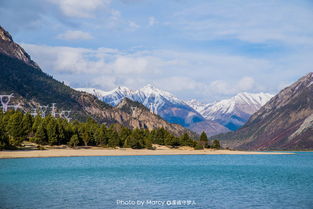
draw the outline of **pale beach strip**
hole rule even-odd
[[[67,157],[90,156],[133,156],[156,155],[266,155],[289,154],[296,154],[291,152],[269,152],[247,151],[219,150],[208,149],[200,150],[187,149],[185,148],[173,149],[161,146],[155,150],[141,149],[132,149],[128,148],[120,149],[95,148],[85,149],[80,148],[78,149],[73,149],[69,148],[59,149],[33,150],[4,151],[0,151],[0,159],[11,158],[30,158],[53,157]]]

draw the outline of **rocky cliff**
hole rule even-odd
[[[251,117],[244,127],[235,132],[213,137],[215,138],[223,140],[223,145],[239,149],[258,150],[270,150],[281,149],[285,150],[296,149],[313,149],[313,72],[311,72],[290,86],[284,89],[267,103],[258,111],[254,114]]]

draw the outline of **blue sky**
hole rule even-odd
[[[263,92],[276,93],[313,69],[313,2],[308,0],[274,0],[268,1],[224,0],[166,0],[90,0],[86,1],[76,0],[5,0],[0,2],[0,24],[10,32],[15,40],[25,48],[44,71],[73,87],[90,87],[110,90],[118,86],[125,86],[135,89],[140,88],[149,83],[161,89],[169,91],[183,99],[197,99],[204,102],[209,102],[228,97],[240,92]]]

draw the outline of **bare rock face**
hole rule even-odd
[[[132,128],[146,128],[150,130],[156,129],[159,128],[164,128],[170,132],[177,136],[187,133],[191,136],[195,136],[195,134],[189,130],[177,124],[172,124],[167,122],[159,116],[153,113],[152,113],[143,105],[141,103],[135,102],[127,98],[124,98],[115,108],[119,110],[128,113],[131,117],[127,119],[130,120],[130,124],[132,125]]]
[[[24,49],[14,42],[10,34],[6,31],[0,26],[0,53],[7,55],[11,57],[16,58],[35,68],[40,69],[38,65],[33,61],[31,59],[29,55],[24,50]]]
[[[223,140],[223,142],[226,146],[233,147],[240,149],[258,150],[291,149],[313,149],[313,129],[312,125],[313,103],[313,73],[311,72],[290,86],[284,89],[274,97],[258,111],[254,114],[251,117],[244,127],[235,132],[215,137]]]

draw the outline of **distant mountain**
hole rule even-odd
[[[257,111],[273,97],[273,95],[265,93],[255,93],[257,94],[249,93],[240,93],[235,96],[229,99],[221,100],[221,101],[209,104],[203,104],[194,100],[186,102],[188,104],[196,110],[205,118],[209,120],[212,120],[221,124],[231,130],[236,130],[242,126],[247,122],[251,115]]]
[[[122,108],[117,108],[105,103],[94,96],[84,92],[80,92],[73,89],[54,79],[50,76],[44,73],[40,68],[20,46],[14,42],[10,34],[0,26],[0,67],[1,71],[0,76],[0,94],[14,94],[13,103],[20,103],[24,110],[29,110],[37,105],[48,105],[52,103],[57,103],[57,108],[65,110],[71,110],[71,118],[79,120],[85,120],[90,116],[99,122],[109,124],[118,123],[131,128],[158,128],[165,128],[175,135],[179,135],[186,132],[190,133],[189,130],[177,125],[172,125],[157,117],[148,111],[144,111],[145,118],[136,116],[132,113],[125,112]]]
[[[138,90],[132,90],[126,87],[119,87],[111,91],[107,92],[100,90],[89,88],[79,88],[76,90],[84,91],[92,94],[103,100],[105,102],[114,106],[120,103],[121,99],[128,98],[132,100],[132,101],[136,101],[142,104],[146,107],[152,112],[158,115],[167,121],[173,123],[181,125],[199,133],[205,131],[209,136],[214,135],[219,133],[223,133],[229,131],[228,129],[217,123],[213,121],[207,120],[199,113],[192,108],[183,101],[177,98],[170,93],[156,88],[151,85],[148,85]]]
[[[234,132],[217,136],[213,138],[222,140],[223,144],[232,148],[254,150],[273,150],[308,149],[313,149],[313,71],[290,86],[284,89],[267,103],[258,111],[252,115],[247,123],[240,129]]]

